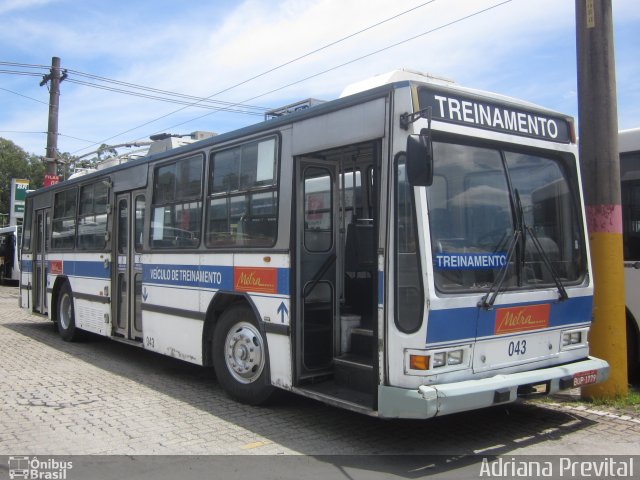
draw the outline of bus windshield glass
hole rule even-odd
[[[493,148],[440,142],[434,142],[434,181],[427,191],[435,283],[439,292],[486,291],[496,284],[501,274],[506,276],[500,283],[503,289],[531,288],[535,287],[548,288],[559,282],[563,284],[575,284],[581,282],[586,272],[586,255],[580,220],[576,175],[561,158],[544,157],[536,154],[518,153]]]

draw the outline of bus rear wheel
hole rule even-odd
[[[266,338],[259,327],[251,309],[245,305],[236,305],[225,311],[220,318],[215,328],[213,342],[213,359],[214,367],[218,381],[225,391],[233,398],[243,403],[254,405],[263,404],[269,400],[275,389],[270,382]]]
[[[81,334],[80,330],[76,328],[75,321],[75,316],[73,298],[72,292],[69,283],[65,282],[61,287],[59,291],[56,314],[57,312],[57,317],[56,321],[59,334],[64,341],[72,342],[79,339]]]

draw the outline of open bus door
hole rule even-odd
[[[298,346],[299,371],[303,377],[325,374],[332,364],[334,353],[334,332],[338,283],[336,263],[338,253],[337,218],[335,211],[337,204],[336,190],[338,170],[335,163],[306,160],[301,160],[299,165],[300,179],[298,218],[297,240],[299,261],[299,307]]]
[[[378,150],[375,142],[367,142],[314,153],[313,157],[297,157],[296,228],[295,232],[297,305],[296,310],[296,383],[307,394],[318,396],[357,410],[369,411],[375,407],[377,378],[377,304],[376,210],[376,197],[373,193],[375,162]]]

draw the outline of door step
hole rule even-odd
[[[319,383],[293,388],[293,391],[307,397],[356,412],[372,416],[376,416],[376,399],[375,395],[361,392],[343,386],[337,385],[334,379]]]
[[[336,384],[342,386],[350,388],[363,393],[372,394],[375,392],[374,377],[374,369],[370,357],[350,353],[334,358],[334,376]]]
[[[373,344],[374,346],[373,330],[364,328],[352,328],[351,333],[350,347],[351,347],[350,353],[370,359],[374,356],[374,351]]]

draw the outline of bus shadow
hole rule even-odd
[[[242,405],[228,398],[218,385],[212,370],[93,335],[83,342],[68,343],[61,340],[49,321],[9,323],[2,325],[41,344],[70,355],[80,361],[159,392],[214,416],[228,421],[288,450],[279,453],[301,453],[334,464],[337,469],[362,468],[391,473],[408,478],[419,478],[425,475],[477,465],[482,459],[515,453],[561,453],[541,444],[559,439],[592,426],[595,422],[576,415],[525,402],[426,420],[383,420],[332,407],[313,400],[284,392],[271,404],[261,407]]]

